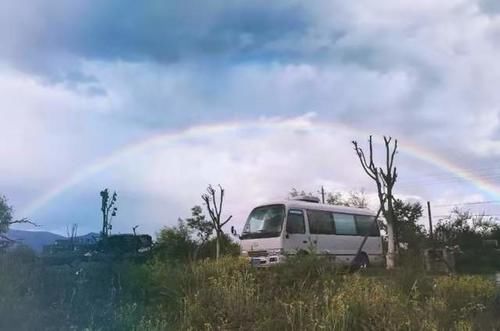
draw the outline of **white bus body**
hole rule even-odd
[[[320,255],[326,255],[337,263],[344,264],[351,264],[367,232],[370,232],[357,261],[361,258],[362,265],[380,265],[384,263],[383,247],[378,225],[373,223],[376,214],[369,209],[338,206],[295,200],[284,200],[262,205],[253,209],[248,218],[241,236],[241,250],[242,256],[248,257],[254,265],[267,266],[283,261],[287,255],[292,255],[302,252],[307,253],[313,251]]]

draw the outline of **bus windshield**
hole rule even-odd
[[[248,218],[242,233],[241,239],[258,238],[275,237],[280,236],[285,215],[285,209],[284,205],[271,205],[256,208],[252,211]]]

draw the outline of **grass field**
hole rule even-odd
[[[43,266],[30,256],[15,259],[5,256],[0,259],[0,330],[7,330],[419,330],[500,330],[500,310],[495,301],[497,295],[494,281],[491,277],[478,275],[438,276],[425,275],[419,268],[403,268],[391,272],[375,269],[351,274],[315,257],[299,258],[274,268],[254,269],[240,258],[227,258],[184,265],[155,260],[143,265],[125,263],[108,264],[86,263],[77,266]]]

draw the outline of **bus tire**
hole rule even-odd
[[[361,252],[357,258],[355,260],[353,264],[353,269],[355,270],[366,269],[369,265],[369,260],[368,256],[365,252]]]

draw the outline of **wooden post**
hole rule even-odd
[[[433,233],[432,218],[431,210],[430,201],[427,201],[428,216],[429,224],[429,228],[430,238],[432,241],[433,237]]]
[[[325,187],[321,186],[321,191],[322,201],[323,205],[325,202],[325,193],[324,188]]]

